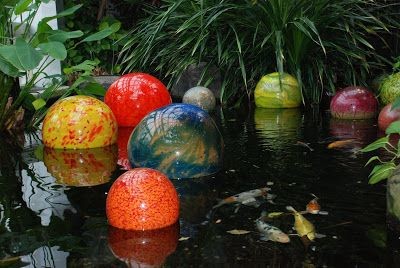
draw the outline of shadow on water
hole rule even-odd
[[[376,139],[377,130],[375,121],[343,121],[331,119],[328,114],[311,115],[299,109],[264,109],[257,108],[249,110],[217,111],[212,114],[224,138],[224,165],[221,171],[209,177],[190,180],[173,180],[181,201],[180,219],[174,229],[144,234],[120,232],[108,226],[105,211],[105,202],[108,190],[116,178],[126,170],[126,165],[117,165],[119,151],[113,147],[67,154],[42,148],[40,139],[26,136],[24,149],[20,152],[2,143],[0,183],[0,267],[134,267],[138,265],[176,267],[256,266],[265,267],[382,267],[399,265],[397,253],[387,238],[386,217],[386,189],[383,183],[371,186],[367,184],[369,171],[364,165],[370,156],[357,153],[358,149]],[[304,210],[307,203],[313,198],[312,194],[317,195],[322,208],[328,215],[304,215],[315,226],[317,233],[325,235],[306,246],[293,230],[294,217],[290,214],[272,220],[272,224],[290,235],[290,243],[284,244],[262,240],[255,226],[255,220],[264,213],[287,212],[286,206],[292,206],[299,211]],[[228,204],[212,209],[221,199],[238,193],[267,186],[271,188],[271,193],[277,196],[272,200],[259,199],[255,206]],[[329,144],[339,140],[352,140],[347,145],[328,148]],[[243,234],[229,234],[230,230],[250,231]]]

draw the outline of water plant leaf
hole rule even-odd
[[[52,57],[59,60],[63,60],[65,59],[67,55],[67,51],[63,43],[55,41],[50,41],[52,42],[42,43],[37,46],[44,52],[48,54]]]
[[[386,136],[379,139],[368,145],[360,150],[360,152],[369,152],[380,148],[384,148],[389,141],[389,137],[387,136]]]
[[[40,98],[36,99],[36,100],[32,102],[32,104],[35,110],[38,110],[46,105],[46,101],[44,99]]]
[[[53,32],[48,38],[49,41],[57,41],[63,43],[67,40],[69,39],[76,38],[83,36],[83,32],[79,30],[66,32],[67,31],[58,30],[54,30],[51,32]]]
[[[396,164],[392,162],[388,162],[390,163],[380,164],[382,165],[376,165],[371,172],[369,182],[369,184],[375,184],[391,176],[392,173],[396,167]]]
[[[233,229],[226,232],[234,235],[241,235],[250,233],[250,231],[238,229]]]
[[[15,44],[16,45],[8,45],[0,47],[0,55],[11,64],[18,69],[24,71],[31,70],[38,66],[43,57],[40,53],[23,39],[21,38],[17,38]]]
[[[391,134],[400,133],[400,121],[395,121],[391,123],[387,128],[385,132],[387,135]]]
[[[372,162],[376,160],[377,160],[382,163],[383,163],[378,156],[374,156],[370,158],[365,165],[366,166]]]
[[[267,217],[269,218],[273,218],[281,216],[281,215],[285,213],[283,212],[272,212],[270,213],[269,213]]]
[[[22,0],[18,2],[14,9],[14,13],[15,15],[19,15],[26,11],[28,7],[32,2],[32,0]]]
[[[103,39],[116,32],[120,29],[121,24],[117,22],[106,28],[87,37],[82,40],[81,42],[88,42],[97,41]]]

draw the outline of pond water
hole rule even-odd
[[[95,154],[79,152],[80,158],[95,159],[83,169],[70,171],[77,157],[71,155],[58,155],[53,151],[43,149],[39,137],[26,134],[24,148],[21,152],[4,144],[1,151],[0,192],[0,267],[138,267],[156,266],[173,267],[253,266],[266,267],[387,267],[400,265],[396,239],[389,239],[386,220],[386,184],[371,185],[367,183],[370,169],[363,166],[370,156],[356,153],[358,149],[375,140],[378,134],[375,121],[343,121],[331,119],[327,112],[309,113],[297,109],[275,110],[246,107],[238,110],[219,110],[211,114],[223,135],[225,145],[223,169],[218,173],[206,178],[173,181],[179,193],[181,209],[179,223],[166,229],[152,232],[126,232],[108,227],[105,212],[105,202],[108,190],[116,178],[124,172],[124,161],[118,160],[117,146],[102,149]],[[313,198],[312,194],[317,196],[322,210],[327,211],[327,215],[304,215],[315,227],[320,237],[310,244],[298,237],[293,229],[294,217],[289,214],[274,218],[270,223],[290,235],[290,242],[286,244],[262,240],[254,221],[261,216],[273,212],[287,212],[286,206],[292,206],[299,211],[304,210],[307,203]],[[272,201],[260,198],[257,206],[228,204],[212,210],[219,200],[238,193],[267,186],[275,197]],[[327,149],[328,144],[334,141],[355,139],[346,146]],[[230,234],[231,229],[249,231],[243,234]],[[80,178],[79,183],[73,179]]]

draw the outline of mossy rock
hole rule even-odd
[[[257,84],[254,93],[255,103],[257,107],[268,108],[290,108],[299,107],[301,103],[301,93],[298,82],[294,77],[286,73],[279,74],[278,71],[270,74],[263,76]]]
[[[381,104],[386,105],[390,103],[394,102],[395,99],[400,96],[400,72],[398,72],[391,75],[384,79],[380,87],[379,94],[379,99],[381,103]]]

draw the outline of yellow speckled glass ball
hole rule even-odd
[[[50,107],[43,121],[42,134],[43,142],[44,146],[52,148],[76,149],[93,148],[107,146],[116,143],[118,131],[117,122],[114,115],[111,110],[104,102],[92,97],[91,96],[72,96],[59,100]]]
[[[279,79],[279,72],[275,72],[270,74],[263,76],[257,84],[254,93],[255,103],[257,107],[268,108],[292,108],[300,106],[301,102],[301,94],[298,82],[294,77],[286,73],[281,73],[281,79]]]

